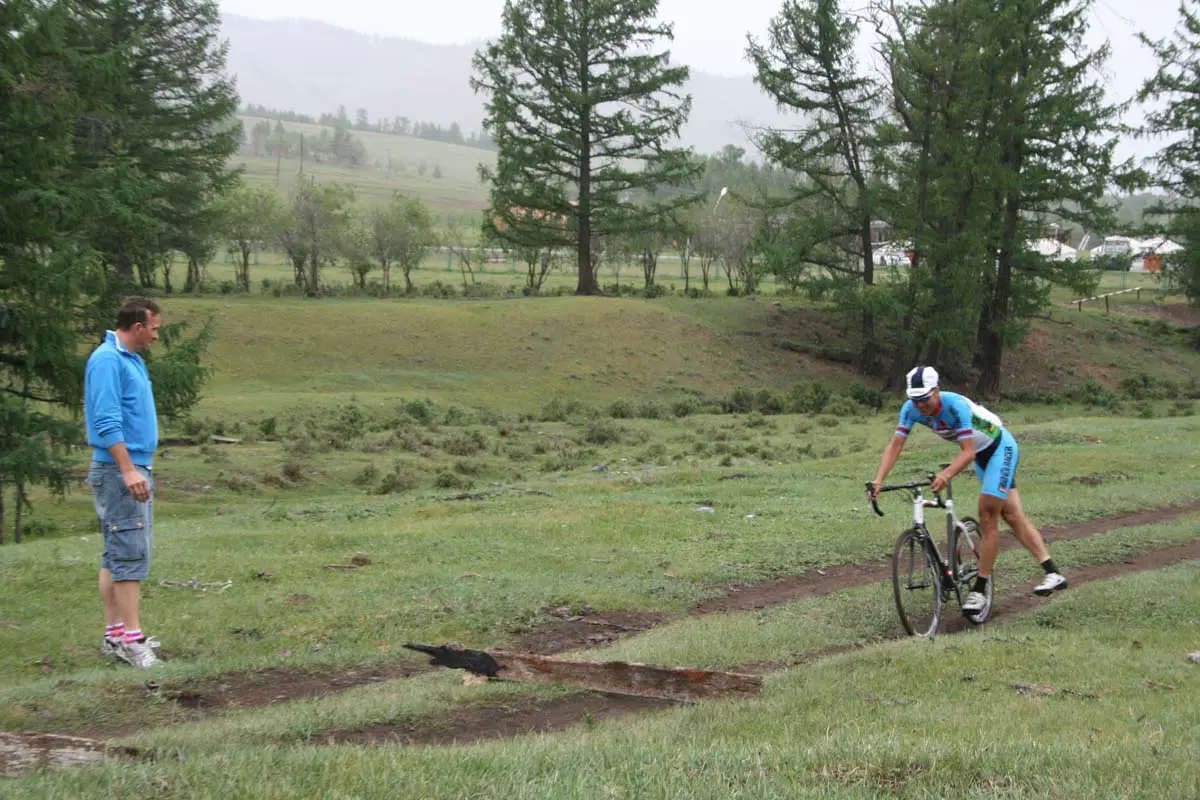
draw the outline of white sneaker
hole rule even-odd
[[[1041,596],[1049,595],[1056,591],[1067,588],[1068,582],[1064,575],[1057,573],[1047,573],[1040,584],[1033,589],[1034,594]]]
[[[986,595],[980,592],[970,591],[967,596],[961,607],[963,612],[969,614],[976,614],[984,609],[987,604],[987,599]]]
[[[119,649],[121,645],[121,640],[112,638],[105,636],[102,643],[101,650],[101,654],[104,656],[108,656],[117,657]]]
[[[140,669],[148,669],[160,662],[153,650],[160,645],[155,639],[147,638],[139,642],[125,642],[120,645],[116,654],[118,658]]]

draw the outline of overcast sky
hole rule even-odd
[[[463,43],[498,35],[503,0],[399,0],[219,0],[223,11],[263,19],[296,18],[316,19],[365,33],[408,38],[431,43]],[[770,19],[778,13],[783,0],[660,0],[660,17],[675,24],[674,60],[705,71],[728,75],[752,73],[744,58],[747,32],[762,39]],[[1154,56],[1136,40],[1136,32],[1143,31],[1155,38],[1165,38],[1172,32],[1178,19],[1177,0],[1094,0],[1093,44],[1110,41],[1113,52],[1104,77],[1114,101],[1130,98],[1155,67]],[[844,7],[867,6],[867,0],[846,0]]]

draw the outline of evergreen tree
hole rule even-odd
[[[1000,395],[1003,351],[1028,334],[1027,316],[1048,303],[1051,282],[1085,291],[1093,278],[1080,262],[1047,260],[1028,250],[1026,242],[1039,236],[1040,229],[1051,215],[1091,230],[1110,226],[1113,212],[1102,200],[1112,178],[1118,108],[1106,102],[1104,88],[1095,77],[1107,58],[1108,46],[1091,51],[1085,43],[1091,7],[1091,0],[1007,0],[988,9],[988,25],[993,29],[991,69],[998,75],[996,97],[998,104],[993,135],[999,146],[998,180],[992,208],[999,227],[995,232],[996,270],[984,270],[984,296],[980,315],[977,364],[980,374],[976,391],[986,398]]]
[[[841,10],[838,0],[787,0],[778,16],[771,21],[767,46],[750,39],[748,54],[756,70],[756,82],[781,106],[800,114],[805,126],[797,131],[766,130],[758,137],[759,146],[772,161],[804,177],[793,194],[793,204],[817,199],[819,206],[792,227],[791,238],[806,245],[804,253],[796,252],[793,261],[818,260],[832,274],[851,284],[848,296],[856,298],[861,320],[863,369],[875,370],[878,346],[875,333],[875,315],[869,295],[875,271],[871,224],[876,215],[873,163],[877,149],[878,87],[872,79],[859,74],[854,54],[858,23]],[[826,257],[817,256],[817,249],[826,249]]]
[[[668,141],[677,137],[690,109],[690,99],[677,91],[688,75],[687,67],[671,66],[668,52],[654,51],[662,40],[672,40],[672,26],[655,22],[658,0],[506,0],[500,38],[474,56],[473,90],[487,95],[485,125],[498,151],[495,169],[481,168],[481,176],[492,184],[488,224],[500,223],[498,234],[538,239],[538,245],[575,247],[577,255],[577,294],[599,294],[593,256],[598,239],[646,229],[648,222],[634,194],[653,191],[657,186],[684,183],[699,171],[684,150],[667,148]],[[676,198],[665,203],[680,206],[687,198]]]
[[[1166,191],[1168,196],[1152,210],[1168,217],[1165,230],[1187,247],[1184,252],[1170,258],[1164,266],[1172,280],[1181,288],[1193,305],[1200,305],[1200,143],[1195,134],[1200,128],[1200,4],[1195,0],[1181,0],[1179,7],[1180,21],[1172,39],[1155,41],[1142,34],[1141,40],[1158,55],[1159,65],[1155,75],[1146,81],[1138,95],[1140,102],[1159,101],[1160,105],[1146,114],[1143,134],[1169,139],[1151,161],[1154,172],[1154,182]]]
[[[205,180],[203,172],[174,150],[187,150],[187,108],[175,110],[182,135],[174,138],[167,126],[156,146],[117,137],[122,87],[139,42],[126,42],[109,47],[94,46],[105,5],[77,0],[9,0],[0,5],[0,199],[0,537],[5,527],[5,493],[12,488],[15,501],[14,528],[20,538],[22,512],[28,507],[27,486],[36,482],[62,492],[70,483],[68,447],[81,441],[81,425],[69,415],[80,410],[85,356],[111,324],[117,302],[110,267],[123,252],[132,266],[133,242],[152,248],[175,245],[165,236],[190,225],[197,206],[182,202],[187,193],[158,190]],[[180,326],[163,327],[167,352],[150,363],[163,417],[185,413],[197,399],[206,374],[198,362],[212,331],[183,341]],[[150,92],[171,105],[174,82],[166,81]],[[154,85],[154,75],[146,75],[144,86]],[[135,231],[140,237],[121,238],[120,234]]]
[[[118,286],[126,290],[132,287],[135,261],[154,260],[179,241],[196,238],[205,222],[201,210],[238,178],[226,165],[244,137],[236,118],[237,98],[231,78],[225,72],[227,45],[220,40],[220,17],[216,0],[58,0],[55,4],[69,8],[75,22],[68,45],[77,51],[97,53],[103,68],[82,77],[81,94],[88,98],[89,114],[80,120],[75,154],[94,191],[117,197],[124,212],[97,216],[87,234],[114,271]]]

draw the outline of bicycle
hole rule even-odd
[[[954,596],[960,607],[978,574],[979,525],[972,517],[959,518],[955,513],[951,484],[947,481],[945,501],[938,493],[933,493],[934,500],[925,499],[922,489],[930,485],[935,475],[931,472],[927,480],[880,487],[879,493],[873,493],[873,482],[866,483],[868,497],[876,514],[885,516],[877,502],[878,494],[909,489],[913,497],[913,526],[902,533],[896,543],[893,558],[893,582],[895,601],[902,625],[908,634],[922,637],[935,636],[939,626],[943,604]],[[947,554],[944,559],[925,522],[925,508],[945,508],[947,519]],[[990,615],[994,590],[994,577],[988,581],[985,606],[980,612],[963,615],[974,624],[983,624]],[[929,604],[933,610],[926,623],[916,612]],[[923,600],[919,593],[927,590],[930,597]],[[944,462],[939,468],[949,467]]]

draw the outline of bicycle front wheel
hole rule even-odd
[[[939,625],[942,602],[941,578],[935,557],[930,551],[931,544],[927,535],[919,530],[913,529],[904,532],[897,540],[893,561],[893,578],[895,602],[904,629],[909,635],[925,637],[935,634]]]

